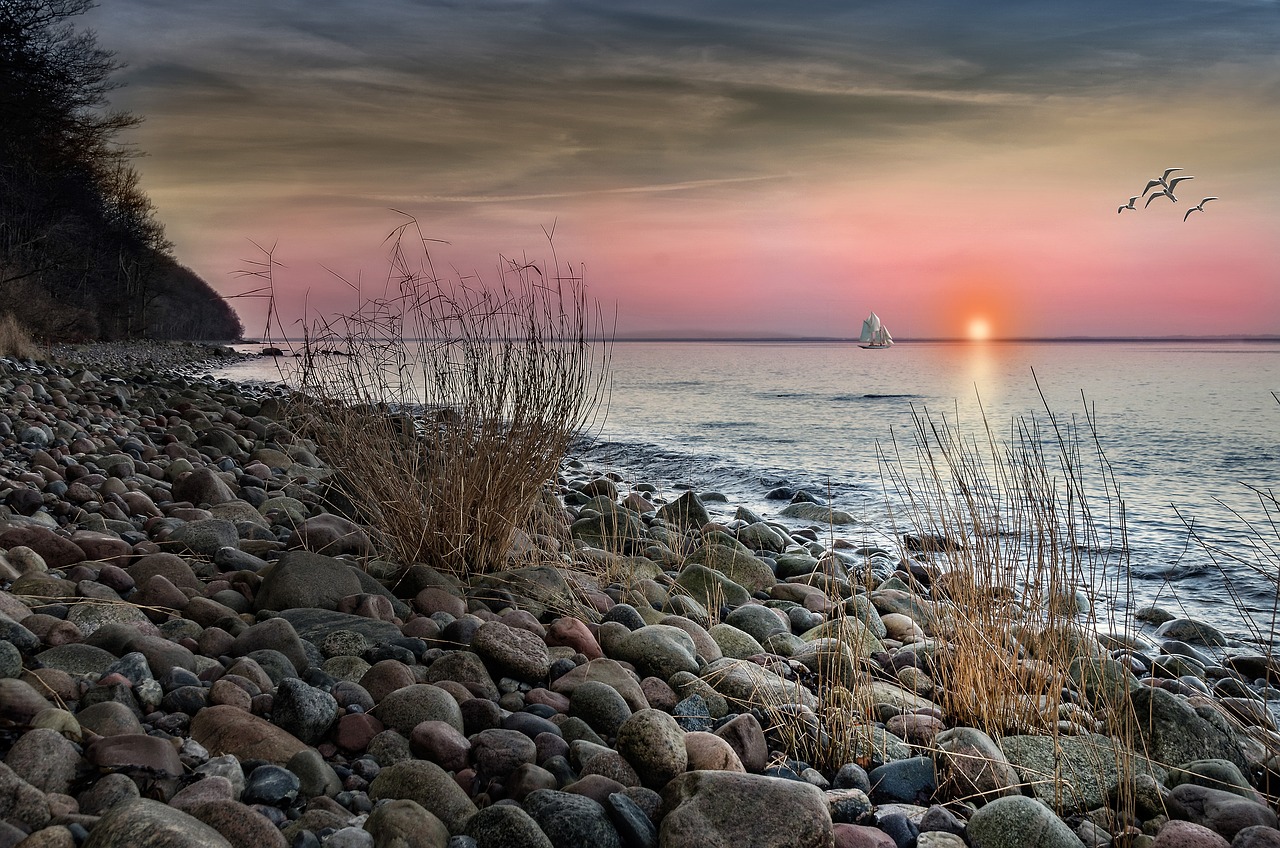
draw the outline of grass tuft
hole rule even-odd
[[[443,277],[435,274],[425,240],[412,218],[391,235],[391,267],[386,296],[361,299],[357,310],[313,323],[303,341],[299,382],[304,399],[294,408],[295,417],[337,469],[338,485],[352,517],[379,530],[396,561],[405,569],[418,562],[461,576],[500,571],[515,563],[554,560],[565,539],[563,518],[549,488],[574,437],[590,427],[607,396],[609,347],[598,310],[587,301],[582,275],[552,263],[503,260],[493,285],[474,277]]]

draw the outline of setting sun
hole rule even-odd
[[[967,332],[968,338],[972,341],[984,341],[990,338],[991,328],[987,319],[981,316],[976,316],[970,319]]]

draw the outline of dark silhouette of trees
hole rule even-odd
[[[190,310],[209,319],[196,332],[207,337],[237,337],[242,329],[230,308],[199,278],[173,261],[170,245],[130,162],[134,152],[116,140],[121,131],[138,123],[138,117],[108,108],[108,93],[116,87],[111,76],[121,67],[111,52],[99,47],[93,32],[75,27],[74,19],[93,7],[92,0],[0,0],[0,311],[12,311],[35,335],[47,338],[117,338],[149,335],[176,336],[171,327],[158,324],[157,305],[177,298],[217,304]],[[164,311],[165,323],[172,323],[173,309]]]

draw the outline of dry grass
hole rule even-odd
[[[1083,422],[1062,422],[1050,412],[1046,428],[1028,417],[1014,422],[1010,438],[1001,442],[985,421],[981,440],[967,436],[948,422],[917,413],[913,456],[905,458],[895,442],[886,475],[907,512],[906,520],[914,536],[938,540],[937,551],[920,555],[931,559],[936,570],[932,596],[941,624],[933,671],[943,691],[941,706],[949,721],[983,730],[993,737],[1022,732],[1056,733],[1061,730],[1063,691],[1074,686],[1067,669],[1079,655],[1099,656],[1096,637],[1102,628],[1095,600],[1128,593],[1124,506],[1088,415]],[[1101,498],[1103,512],[1096,512],[1090,495]]]
[[[305,400],[294,409],[296,420],[336,468],[342,492],[356,516],[380,532],[393,556],[404,567],[421,562],[458,576],[507,568],[512,558],[547,559],[556,545],[539,543],[564,527],[545,494],[574,436],[589,426],[607,394],[609,346],[597,311],[587,302],[582,277],[552,264],[503,261],[495,284],[468,277],[443,278],[435,273],[423,238],[412,220],[392,233],[391,272],[384,297],[360,298],[357,310],[312,324],[303,345],[300,384]]]
[[[6,312],[0,319],[0,355],[22,359],[33,358],[38,355],[38,350],[27,330],[18,321],[12,312]]]

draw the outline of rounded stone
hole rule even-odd
[[[186,813],[154,800],[140,798],[111,808],[96,822],[82,848],[115,848],[122,845],[138,846],[138,848],[232,848],[232,844],[215,829]]]
[[[1016,795],[996,799],[979,808],[970,819],[967,831],[971,843],[977,848],[1024,848],[1028,845],[1035,845],[1039,848],[1080,848],[1081,842],[1072,830],[1043,803],[1028,797]]]
[[[644,785],[658,790],[676,776],[686,771],[688,759],[684,741],[684,732],[671,715],[652,709],[645,709],[635,713],[623,723],[618,732],[616,749],[633,767]]]

